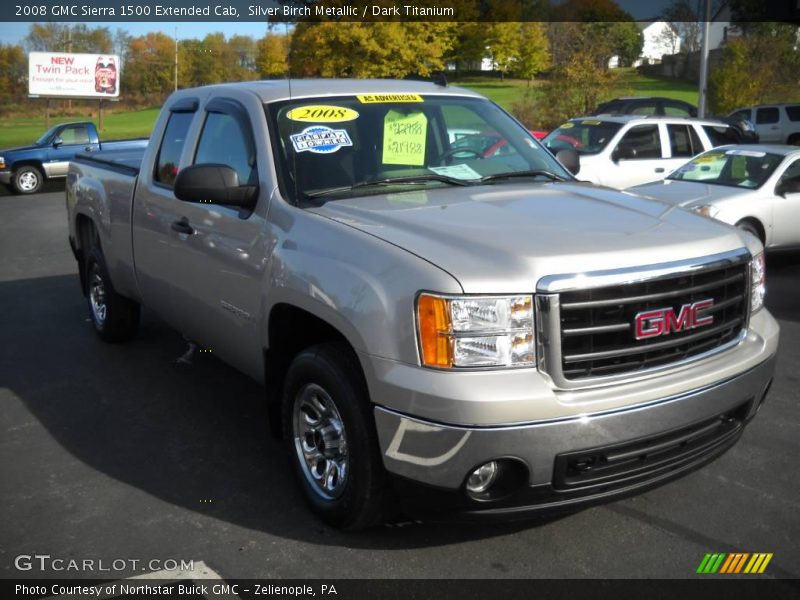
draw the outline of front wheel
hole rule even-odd
[[[86,266],[86,295],[90,312],[90,316],[96,332],[106,342],[118,342],[130,340],[137,332],[140,316],[140,307],[138,303],[117,293],[112,286],[101,252],[96,248],[89,251]]]
[[[384,516],[387,483],[379,452],[374,420],[357,359],[345,344],[329,343],[311,347],[296,356],[287,372],[283,397],[283,431],[290,459],[300,485],[313,511],[328,524],[342,529],[359,530],[377,524]]]
[[[23,166],[16,170],[13,177],[13,187],[18,193],[25,194],[33,194],[37,192],[41,189],[43,182],[43,177],[41,171],[37,168],[33,166]]]

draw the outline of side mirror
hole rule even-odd
[[[568,171],[574,175],[578,174],[580,170],[580,160],[578,152],[572,149],[562,149],[556,153],[555,157]]]
[[[637,153],[634,147],[628,146],[618,146],[612,153],[611,157],[613,162],[617,162],[620,160],[625,160],[632,159],[636,158]]]
[[[775,188],[775,193],[777,196],[786,197],[787,194],[791,194],[800,193],[800,180],[789,179],[781,181]]]
[[[220,164],[199,164],[186,167],[179,172],[174,183],[174,193],[179,200],[198,203],[214,203],[249,208],[255,205],[258,192],[258,186],[240,185],[237,172],[229,166]]]
[[[53,140],[52,144],[54,148],[56,148],[60,146],[64,143],[62,138],[60,136],[56,136]]]

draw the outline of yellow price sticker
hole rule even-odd
[[[583,125],[600,125],[602,122],[598,120],[584,120],[580,122]]]
[[[383,153],[382,160],[383,164],[422,166],[425,162],[427,123],[427,118],[423,112],[415,112],[406,114],[393,110],[389,110],[384,119]]]
[[[360,102],[365,104],[378,103],[398,103],[423,102],[422,96],[415,94],[400,93],[398,94],[380,94],[358,95],[357,97]]]
[[[322,123],[351,121],[357,119],[359,115],[358,111],[343,107],[328,105],[310,105],[294,108],[286,113],[287,118],[294,121]]]

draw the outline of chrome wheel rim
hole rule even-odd
[[[348,447],[345,430],[339,411],[329,394],[318,384],[307,384],[298,391],[295,397],[293,409],[293,431],[296,454],[302,471],[312,490],[323,499],[330,500],[340,497],[346,486],[349,469]]]
[[[27,171],[18,176],[18,184],[21,190],[26,191],[31,191],[37,187],[39,178],[35,172],[31,171]]]
[[[103,325],[107,315],[106,296],[106,292],[104,282],[95,269],[91,274],[89,294],[90,305],[95,323],[99,326]]]

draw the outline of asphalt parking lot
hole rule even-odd
[[[769,400],[734,449],[703,469],[643,495],[545,522],[483,525],[400,523],[359,534],[343,534],[323,526],[307,512],[278,444],[268,436],[262,388],[207,354],[197,354],[191,367],[174,363],[187,347],[180,336],[146,311],[138,338],[128,345],[105,345],[94,335],[77,282],[76,265],[68,247],[63,189],[56,185],[31,198],[0,194],[0,503],[0,577],[98,576],[93,572],[18,571],[14,557],[38,553],[69,559],[175,559],[202,561],[223,577],[318,578],[535,578],[692,577],[706,552],[774,552],[765,577],[800,578],[800,487],[797,464],[800,439],[800,253],[771,257],[768,266],[768,306],[783,327],[776,376]],[[113,578],[129,577],[139,568],[114,573]]]

